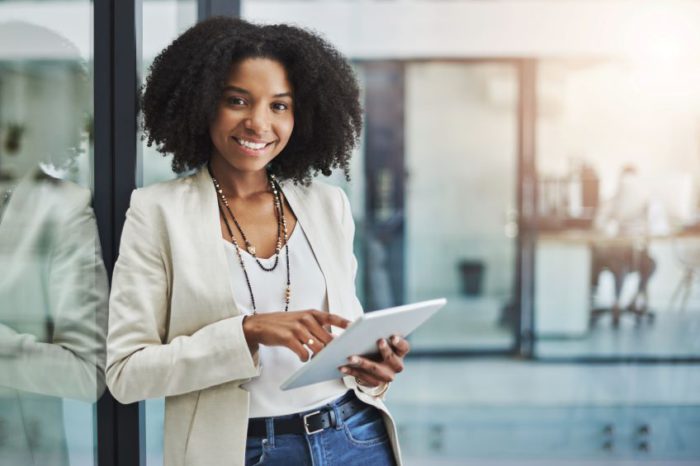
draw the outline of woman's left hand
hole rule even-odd
[[[379,340],[377,344],[379,351],[379,356],[378,360],[360,356],[352,356],[348,359],[349,363],[338,368],[346,375],[354,376],[359,384],[368,387],[374,387],[391,382],[395,379],[396,374],[402,372],[404,365],[403,360],[405,356],[410,350],[410,346],[407,340],[398,336],[392,336],[389,340],[383,339]]]

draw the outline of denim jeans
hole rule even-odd
[[[245,462],[246,466],[261,465],[275,465],[294,466],[298,465],[319,466],[394,466],[395,462],[392,447],[380,411],[369,404],[345,420],[341,419],[337,409],[338,405],[349,398],[355,396],[353,392],[349,392],[328,405],[335,410],[337,425],[311,435],[301,434],[274,435],[272,418],[266,418],[267,437],[248,437],[246,447]],[[299,415],[281,416],[276,419],[299,416]]]

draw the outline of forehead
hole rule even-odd
[[[286,70],[282,64],[278,61],[266,58],[249,58],[232,65],[228,75],[227,85],[244,89],[253,94],[268,95],[272,95],[291,92],[291,86],[289,82]]]

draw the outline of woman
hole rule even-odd
[[[363,313],[354,291],[356,264],[352,251],[354,226],[347,198],[340,189],[310,180],[314,173],[329,175],[333,167],[348,171],[349,158],[362,126],[358,88],[351,69],[338,52],[320,38],[299,28],[281,25],[259,26],[228,18],[215,18],[193,26],[155,59],[143,98],[144,124],[149,144],[155,142],[162,153],[172,153],[174,171],[196,170],[189,176],[134,191],[124,228],[110,302],[107,381],[114,396],[123,403],[166,396],[165,459],[166,465],[299,464],[360,465],[401,463],[395,427],[382,401],[389,383],[402,368],[409,344],[398,336],[378,342],[377,360],[354,356],[341,369],[338,379],[284,392],[278,386],[313,354],[323,350],[335,333]]]

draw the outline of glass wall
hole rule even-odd
[[[508,350],[513,346],[515,249],[516,221],[516,179],[518,70],[513,64],[481,62],[471,63],[436,62],[410,63],[405,68],[406,81],[405,104],[406,234],[404,282],[406,291],[405,303],[445,296],[449,305],[412,336],[413,350]]]
[[[0,1],[0,271],[0,464],[91,465],[96,463],[95,401],[104,393],[105,338],[108,288],[91,201],[93,185],[93,52],[92,2],[78,0],[60,3]]]
[[[686,358],[700,356],[700,292],[696,278],[700,254],[698,219],[700,164],[700,84],[700,62],[666,63],[625,60],[544,60],[538,68],[538,171],[539,183],[536,311],[537,355],[543,357],[614,357],[618,356]]]

